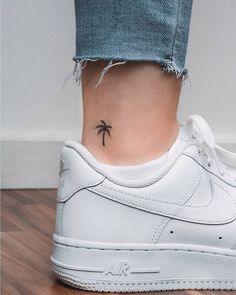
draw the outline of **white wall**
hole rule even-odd
[[[180,108],[180,115],[182,117],[190,113],[198,113],[205,116],[214,130],[219,141],[233,142],[236,143],[236,31],[236,0],[193,0],[194,3],[193,8],[191,28],[190,33],[189,48],[187,58],[187,65],[189,69],[190,78],[184,88],[182,100]]]
[[[81,109],[81,91],[71,80],[63,91],[61,88],[64,80],[71,72],[74,64],[71,59],[74,54],[75,35],[73,1],[63,0],[43,0],[39,1],[25,0],[4,0],[2,4],[2,39],[3,43],[2,60],[2,186],[6,188],[23,187],[55,187],[57,183],[57,170],[59,153],[62,143],[66,138],[79,139],[81,135],[82,114]],[[219,141],[230,144],[235,148],[236,138],[236,31],[236,0],[194,0],[187,64],[190,77],[186,82],[183,90],[179,115],[181,119],[192,113],[198,113],[206,117],[214,130]]]

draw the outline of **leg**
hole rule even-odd
[[[105,67],[106,63],[102,62],[89,62],[83,72],[82,79],[83,105],[84,107],[84,120],[82,144],[88,148],[98,160],[118,165],[135,164],[144,162],[152,159],[163,153],[170,147],[177,137],[178,129],[176,114],[181,85],[181,79],[177,79],[174,74],[164,73],[159,65],[151,62],[131,62],[111,68],[98,87],[94,88],[99,78],[101,70]],[[102,143],[102,132],[98,135],[95,126],[99,124],[100,120],[104,120],[107,124],[111,125],[110,134],[105,133],[105,147]]]
[[[76,5],[77,17],[77,61],[94,59],[98,61],[88,62],[82,73],[82,84],[84,108],[83,145],[69,140],[62,149],[59,185],[57,197],[57,210],[52,261],[54,271],[59,279],[72,286],[91,291],[132,292],[191,289],[236,290],[236,243],[235,238],[236,224],[236,155],[215,145],[213,133],[204,119],[197,115],[191,116],[179,130],[177,140],[178,127],[176,115],[181,85],[181,78],[183,74],[191,4],[191,0],[136,0],[78,0]],[[113,66],[110,61],[122,61],[126,63]],[[95,159],[88,150],[99,160]]]
[[[155,2],[149,1],[140,1],[140,7],[134,6],[132,1],[111,1],[107,2],[99,1],[75,1],[77,27],[76,60],[96,59],[98,61],[88,62],[82,73],[82,83],[84,118],[82,141],[83,145],[88,148],[99,161],[118,165],[137,164],[150,160],[167,151],[177,137],[178,129],[176,114],[181,87],[181,79],[185,72],[184,64],[186,52],[191,6],[191,1],[179,1],[173,0],[166,3],[159,1]],[[110,69],[98,87],[95,87],[100,76],[102,69],[111,61],[126,61],[124,65],[119,65]],[[98,135],[99,127],[95,128],[102,120],[112,127],[107,131],[101,130]]]

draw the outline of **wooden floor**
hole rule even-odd
[[[2,248],[1,252],[2,258],[2,294],[7,295],[17,295],[15,294],[27,295],[35,294],[40,295],[55,294],[59,295],[74,294],[88,294],[91,292],[84,292],[67,287],[55,279],[50,269],[51,241],[54,225],[55,204],[56,192],[53,190],[8,190],[1,193],[2,199],[1,203],[2,211],[2,223],[1,227],[2,241]],[[181,291],[177,292],[155,292],[155,294],[174,295],[198,295],[202,294],[209,295],[213,294],[217,295],[236,294],[236,291],[206,291],[202,292],[198,291]]]

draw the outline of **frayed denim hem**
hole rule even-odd
[[[86,66],[88,61],[89,62],[95,62],[100,60],[107,61],[109,61],[108,62],[107,66],[102,69],[100,76],[95,86],[96,89],[101,83],[105,75],[109,70],[112,67],[125,64],[128,61],[145,62],[143,61],[155,62],[161,66],[164,72],[172,74],[175,74],[177,79],[181,79],[186,80],[188,77],[188,72],[186,68],[180,69],[182,68],[178,67],[171,57],[165,58],[157,58],[153,60],[151,59],[138,59],[140,60],[135,59],[133,60],[129,58],[129,59],[125,60],[115,57],[114,59],[110,59],[101,57],[96,58],[80,57],[74,57],[72,58],[75,63],[74,69],[72,73],[66,78],[63,84],[63,89],[66,85],[67,81],[71,78],[75,79],[76,84],[80,85],[81,81],[81,75],[83,70]]]

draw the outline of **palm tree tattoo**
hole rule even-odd
[[[109,129],[113,127],[111,126],[106,124],[105,121],[101,120],[100,121],[102,124],[97,125],[95,128],[95,129],[99,129],[97,133],[98,136],[101,132],[102,134],[102,143],[104,147],[105,145],[105,137],[106,133],[111,137],[110,131]]]

